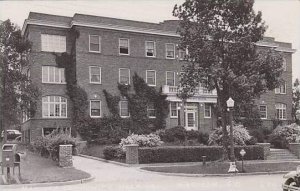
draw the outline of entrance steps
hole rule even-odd
[[[296,155],[295,155],[288,150],[286,149],[272,149],[271,147],[269,156],[267,156],[267,160],[299,160]]]

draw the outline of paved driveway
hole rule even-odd
[[[135,191],[219,191],[281,191],[281,184],[283,180],[282,175],[270,175],[248,176],[224,177],[190,177],[168,176],[156,174],[149,172],[143,172],[134,167],[125,167],[80,157],[74,157],[74,166],[79,169],[83,170],[90,173],[96,177],[94,181],[77,185],[55,186],[57,187],[19,188],[16,190],[49,191],[53,191],[57,190],[62,191]]]

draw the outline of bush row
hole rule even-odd
[[[206,160],[211,161],[220,160],[223,156],[223,148],[219,146],[213,146],[209,147],[205,146],[167,146],[169,147],[165,147],[143,148],[139,148],[139,163],[161,163],[184,162],[193,162],[202,161],[202,156],[206,156]]]
[[[144,163],[161,163],[184,162],[199,162],[203,161],[202,156],[206,156],[206,161],[214,161],[219,160],[224,158],[224,152],[223,147],[219,146],[168,146],[170,147],[139,148],[139,163],[143,164]],[[237,160],[241,160],[240,152],[242,148],[246,151],[244,158],[244,160],[257,160],[264,159],[264,151],[262,147],[255,145],[251,146],[235,146],[235,155]]]

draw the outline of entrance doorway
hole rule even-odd
[[[184,118],[185,116],[184,122],[185,120],[185,126],[186,130],[198,130],[198,116],[197,118],[198,111],[197,113],[198,108],[196,104],[191,103],[187,103],[185,107],[185,114]]]

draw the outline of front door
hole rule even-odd
[[[196,116],[196,112],[194,111],[186,111],[185,116],[185,122],[186,122],[185,126],[187,130],[197,130]]]

